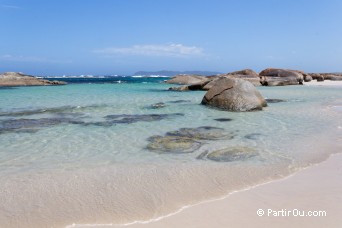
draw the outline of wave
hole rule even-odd
[[[102,84],[123,83],[142,83],[153,82],[158,83],[163,82],[166,78],[170,78],[167,76],[152,75],[148,76],[139,75],[135,75],[133,76],[125,76],[105,77],[87,77],[89,78],[81,77],[71,77],[51,78],[45,78],[43,79],[51,80],[55,80],[62,81],[66,82],[70,84]]]

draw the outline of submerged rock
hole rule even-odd
[[[104,121],[89,122],[85,122],[81,125],[86,126],[94,126],[109,127],[113,126],[117,124],[130,124],[138,122],[151,122],[180,116],[184,116],[184,114],[180,113],[174,113],[172,114],[146,114],[138,115],[140,114],[134,115],[125,114],[109,115],[105,116],[106,120]]]
[[[235,147],[233,148],[228,148],[219,150],[212,152],[207,155],[207,158],[213,161],[222,162],[244,161],[245,161],[258,155],[258,152],[251,148],[245,147]]]
[[[209,152],[208,150],[207,150],[203,152],[196,157],[196,159],[204,159],[207,155]]]
[[[262,136],[264,136],[262,134],[258,133],[250,133],[252,134],[248,134],[243,137],[250,140],[256,140]]]
[[[139,122],[148,122],[157,121],[165,119],[172,117],[182,116],[185,114],[178,113],[174,113],[172,114],[152,114],[132,115],[125,114],[113,115],[108,115],[104,117],[109,120],[111,120],[108,122],[111,122],[113,124],[127,124]]]
[[[234,119],[226,118],[218,118],[214,119],[215,121],[222,122],[228,122],[233,120]]]
[[[148,139],[150,143],[147,145],[147,149],[155,152],[164,153],[189,153],[193,152],[201,147],[204,142],[209,140],[226,139],[230,139],[234,137],[234,135],[225,133],[223,129],[214,127],[206,126],[195,128],[182,128],[178,130],[174,131],[167,132],[164,136],[153,136]]]
[[[202,100],[202,104],[230,111],[247,111],[262,110],[263,107],[268,106],[265,100],[257,89],[249,82],[242,79],[228,78],[219,78],[216,83],[205,95]]]
[[[169,103],[184,103],[191,102],[191,100],[177,100],[173,101],[169,101]]]
[[[176,131],[171,131],[166,133],[167,136],[175,136],[189,138],[197,140],[214,140],[224,138],[228,138],[230,139],[234,137],[232,134],[228,134],[224,132],[224,129],[220,128],[213,127],[207,126],[202,126],[204,127],[192,128],[182,128]]]
[[[275,103],[286,102],[286,100],[280,99],[274,99],[270,98],[272,99],[265,99],[267,103]]]
[[[38,131],[41,128],[57,125],[65,123],[70,124],[83,124],[83,122],[70,118],[50,118],[30,119],[26,119],[20,118],[22,119],[13,119],[0,121],[0,135],[1,133],[22,132],[28,132],[30,133]]]
[[[153,151],[160,153],[189,153],[193,152],[201,147],[202,143],[190,138],[178,136],[153,136],[147,139],[151,142],[147,145],[147,149]]]
[[[90,105],[86,106],[64,106],[47,108],[31,109],[15,111],[7,112],[0,112],[0,116],[7,116],[12,117],[21,116],[25,116],[41,114],[53,114],[62,115],[66,113],[78,115],[81,114],[77,111],[81,111],[90,109],[95,108],[105,107],[108,105]]]
[[[150,106],[148,107],[151,109],[158,109],[166,107],[166,104],[162,102],[158,102],[158,103],[153,104]]]

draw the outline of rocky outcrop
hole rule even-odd
[[[259,74],[251,69],[245,69],[243,70],[231,72],[228,74],[233,75],[245,75],[258,77],[259,75]]]
[[[262,85],[269,86],[277,86],[290,85],[294,85],[303,84],[304,77],[303,74],[306,74],[302,71],[296,70],[281,69],[273,68],[267,68],[259,73],[260,77],[260,81]]]
[[[224,77],[217,80],[215,84],[212,87],[205,95],[202,100],[202,104],[221,109],[231,111],[247,111],[262,110],[263,107],[268,106],[265,100],[260,93],[253,84],[249,82],[242,79],[232,78],[226,78]]]
[[[322,81],[324,81],[324,79],[323,75],[322,75],[318,73],[309,73],[311,74],[307,74],[311,76],[313,80]]]
[[[306,75],[310,76],[313,80],[322,81],[327,80],[338,81],[342,80],[342,74],[340,73],[310,73]]]
[[[306,73],[300,70],[281,69],[275,68],[268,68],[258,73],[250,69],[246,69],[238,71],[231,72],[226,74],[220,74],[213,76],[207,76],[207,77],[196,75],[179,75],[167,81],[167,83],[184,84],[184,86],[178,87],[172,87],[168,90],[178,91],[201,90],[207,91],[211,89],[216,82],[222,78],[235,78],[242,79],[251,83],[255,86],[281,86],[296,85],[303,84],[303,82],[309,82],[313,80],[321,81],[328,80],[342,80],[342,73]]]
[[[243,69],[245,70],[236,71],[225,74],[220,74],[212,76],[207,76],[207,77],[196,75],[178,75],[167,81],[166,82],[166,83],[177,84],[181,84],[186,86],[177,87],[173,87],[169,88],[169,90],[178,91],[201,90],[205,90],[206,91],[210,89],[216,82],[218,79],[223,78],[239,78],[250,82],[255,86],[261,86],[259,75],[254,71],[250,69]]]
[[[326,80],[338,81],[342,80],[342,74],[326,73],[322,73],[324,74],[321,74],[324,78]]]
[[[259,73],[260,76],[267,76],[284,77],[295,77],[299,79],[302,79],[302,71],[294,70],[281,69],[273,68],[267,68]]]
[[[190,85],[205,83],[206,82],[210,80],[207,77],[198,75],[177,75],[175,76],[169,80],[166,81],[166,83],[173,84]]]
[[[26,75],[21,73],[11,72],[5,72],[7,73],[0,74],[0,86],[35,86],[54,85],[65,85],[66,83],[67,82],[55,81],[51,81],[37,78],[33,76]]]
[[[294,77],[274,77],[260,76],[260,81],[261,85],[266,86],[282,86],[293,85],[297,85],[299,84],[297,79]]]

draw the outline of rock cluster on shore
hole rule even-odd
[[[180,84],[183,86],[169,88],[169,90],[177,91],[200,90],[208,91],[203,98],[201,103],[204,105],[229,111],[249,111],[262,110],[262,108],[267,106],[267,102],[255,88],[255,86],[276,86],[301,85],[305,82],[309,82],[312,80],[322,81],[327,80],[342,80],[342,74],[334,73],[305,73],[304,71],[296,70],[271,68],[267,68],[258,73],[250,69],[246,69],[225,74],[221,74],[212,76],[186,75],[178,75],[167,81],[165,83],[176,84]]]
[[[246,69],[238,71],[231,72],[226,74],[222,74],[210,76],[190,75],[178,75],[167,81],[165,83],[183,85],[179,87],[172,87],[168,90],[180,91],[195,90],[208,90],[216,83],[215,81],[221,78],[238,78],[243,79],[250,82],[255,86],[279,86],[296,85],[300,85],[304,83],[313,80],[321,81],[328,80],[342,80],[342,74],[336,73],[305,73],[304,71],[296,70],[282,69],[272,68],[268,68],[258,73],[250,69]]]
[[[35,86],[54,85],[65,85],[66,83],[67,82],[57,81],[51,81],[37,78],[33,76],[22,74],[24,73],[9,72],[4,73],[0,74],[0,86]]]

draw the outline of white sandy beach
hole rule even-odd
[[[160,227],[194,227],[198,228],[215,227],[315,227],[339,227],[342,223],[341,210],[342,212],[342,154],[337,154],[330,157],[327,161],[301,171],[285,179],[262,185],[252,189],[235,193],[222,200],[218,200],[201,204],[187,208],[176,214],[157,221],[145,224],[135,224],[126,227],[137,228],[147,227],[151,228]],[[310,213],[310,211],[323,211],[322,216],[312,217],[294,216],[290,213],[298,214],[296,213]],[[261,216],[256,215],[259,209],[263,210],[265,214]],[[276,216],[272,216],[275,212],[272,211],[279,211]],[[286,211],[291,214],[288,216],[281,216],[286,215]],[[268,215],[270,209],[272,212]]]
[[[341,227],[342,221],[342,178],[342,154],[337,154],[332,156],[326,161],[298,172],[291,176],[281,180],[261,185],[251,189],[235,193],[230,195],[224,199],[204,203],[189,207],[175,214],[156,221],[144,224],[137,224],[126,226],[131,228],[184,227],[202,228],[211,227],[308,227]],[[305,86],[340,86],[342,89],[342,81],[327,81],[321,82],[313,81],[304,83]],[[311,212],[323,215],[321,216],[306,216]],[[262,217],[257,215],[258,211],[264,213]]]
[[[307,86],[341,86],[342,88],[342,81],[332,81],[330,80],[320,81],[313,80],[309,82],[304,82],[304,85]]]

